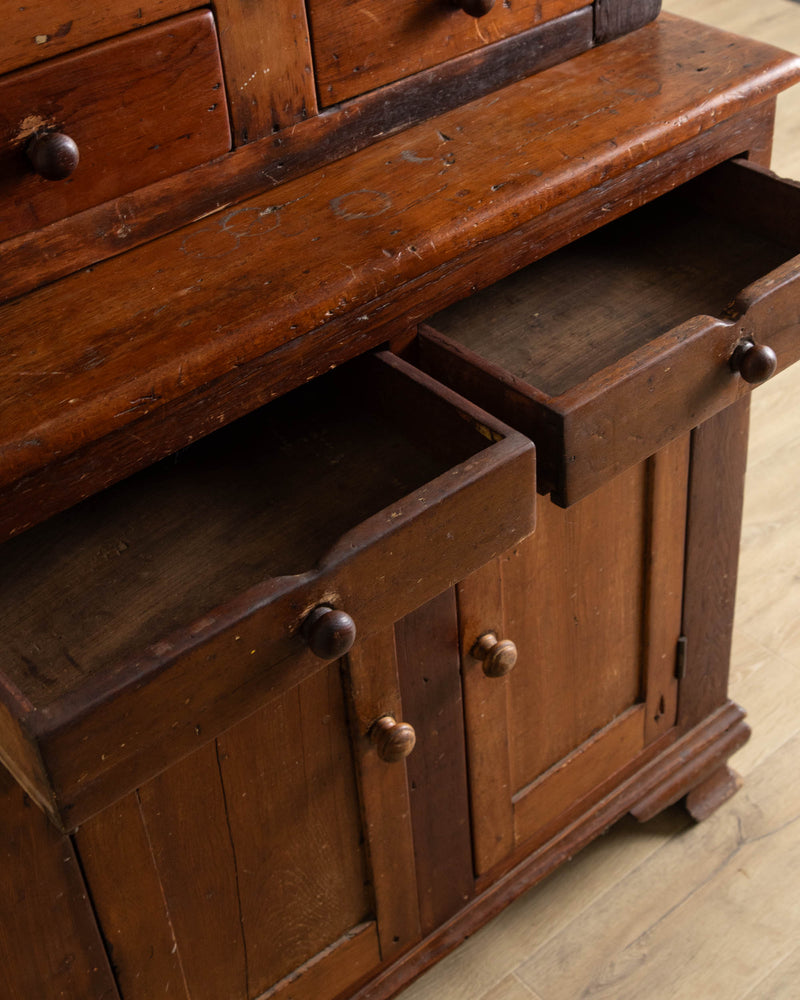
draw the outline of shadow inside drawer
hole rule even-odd
[[[737,218],[724,218],[700,210],[695,203],[676,192],[606,226],[481,292],[479,301],[468,298],[430,319],[432,327],[519,379],[554,397],[561,395],[694,315],[721,316],[739,291],[788,259],[787,245],[741,224]],[[487,322],[476,322],[476,307],[480,314]]]
[[[351,529],[409,495],[492,443],[451,405],[371,357],[320,378],[133,477],[5,543],[0,578],[0,626],[8,676],[36,705],[46,704],[106,664],[136,653],[177,627],[186,626],[265,579],[308,572]]]

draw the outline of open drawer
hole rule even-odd
[[[434,316],[418,336],[418,366],[536,440],[540,488],[566,507],[703,421],[800,356],[800,257],[800,186],[740,161],[732,161]]]
[[[367,356],[317,380],[5,544],[0,582],[2,665],[0,677],[0,755],[22,785],[65,829],[70,827],[207,741],[327,661],[344,654],[351,643],[388,626],[534,530],[535,458],[532,443],[393,356]]]

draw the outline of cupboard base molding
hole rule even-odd
[[[669,757],[658,761],[659,768],[654,785],[629,811],[641,822],[646,822],[683,798],[689,796],[694,805],[688,804],[691,815],[698,820],[706,818],[738,789],[738,784],[728,779],[715,793],[714,788],[721,780],[718,775],[728,758],[747,742],[751,731],[744,719],[744,711],[732,702],[728,703],[703,724],[692,730],[672,748]]]
[[[743,709],[729,700],[717,711],[670,746],[652,762],[648,763],[578,819],[475,897],[451,920],[406,953],[374,979],[347,997],[353,1000],[388,1000],[486,924],[517,898],[551,873],[629,812],[642,823],[653,818],[660,812],[684,798],[690,815],[697,821],[705,820],[741,786],[738,776],[726,766],[727,758],[744,745],[750,734]]]

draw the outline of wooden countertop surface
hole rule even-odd
[[[554,247],[536,248],[536,220],[621,176],[636,178],[636,168],[776,95],[800,78],[800,57],[665,14],[646,28],[390,138],[333,164],[1,306],[2,362],[0,373],[0,480],[5,534],[12,534],[379,342],[479,285],[485,285]],[[528,233],[514,258],[503,250],[508,232]],[[580,234],[580,221],[556,240],[563,243]]]

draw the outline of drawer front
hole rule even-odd
[[[464,0],[464,8],[435,0],[356,0],[343,4],[335,0],[310,0],[308,7],[312,32],[314,61],[321,106],[329,106],[549,21],[588,6],[587,0],[517,0],[511,5],[498,0],[484,16],[474,17],[467,10],[480,8],[480,0]]]
[[[172,20],[9,75],[0,80],[0,173],[4,239],[42,226],[218,156],[231,147],[227,109],[213,16],[207,11],[183,15]]]
[[[187,11],[198,5],[195,0],[145,0],[132,4],[125,0],[105,0],[101,7],[93,0],[44,0],[35,4],[6,4],[3,12],[4,22],[4,36],[0,41],[0,73],[8,72],[141,27],[154,21]]]
[[[0,710],[0,754],[19,780],[67,827],[230,726],[328,660],[342,656],[349,645],[385,628],[533,530],[535,505],[535,460],[531,443],[392,356],[365,359],[304,387],[181,454],[6,543],[0,587],[0,633],[4,650]]]
[[[537,443],[539,486],[566,507],[700,423],[800,356],[800,229],[800,186],[735,160],[435,316],[419,337],[419,362],[422,368],[533,438]]]

